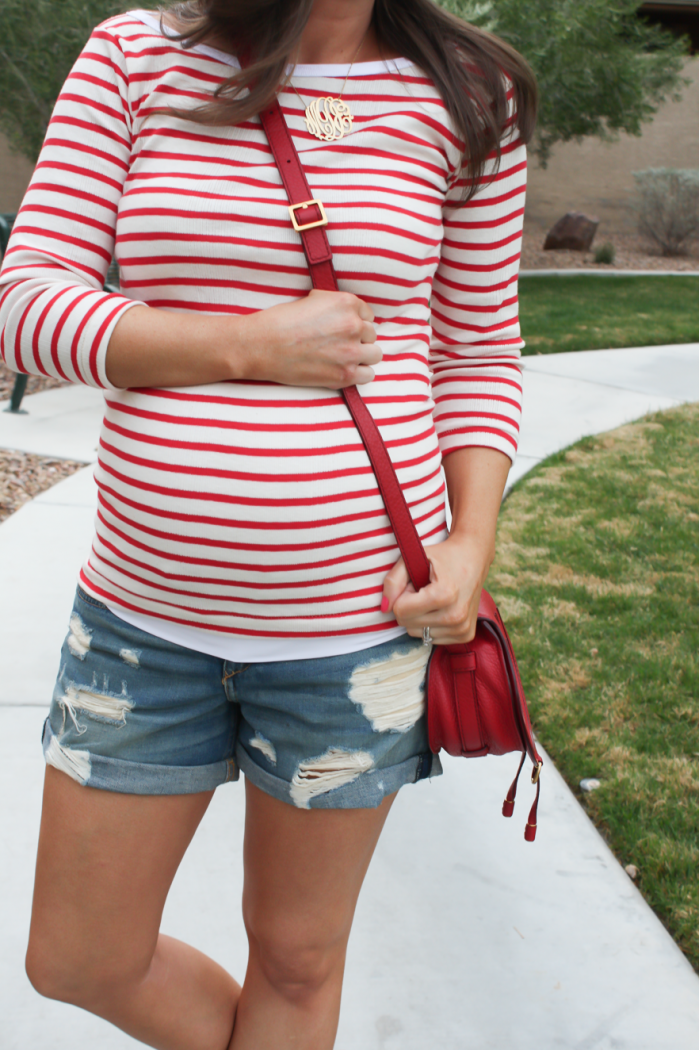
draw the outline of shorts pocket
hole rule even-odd
[[[104,610],[109,611],[108,606],[88,594],[78,585],[76,591],[77,597],[91,606]]]

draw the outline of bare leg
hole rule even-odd
[[[184,853],[210,801],[211,794],[160,797],[123,795],[81,787],[52,767],[47,769],[27,970],[34,986],[44,995],[78,1005],[114,1023],[135,1038],[162,1050],[287,1050],[332,1050],[337,1026],[346,948],[358,894],[393,798],[374,810],[300,810],[272,798],[247,782],[244,913],[250,942],[250,956],[244,990],[220,967],[197,950],[158,933],[167,892]]]
[[[300,810],[267,795],[246,781],[245,883],[243,908],[250,944],[249,962],[229,1050],[331,1050],[334,1044],[339,1012],[346,948],[359,892],[393,798],[389,798],[377,809],[337,810]]]
[[[183,855],[211,799],[211,793],[162,797],[125,795],[82,787],[58,770],[47,767],[27,970],[32,983],[42,994],[78,1005],[107,1019],[141,1041],[162,1050],[227,1050],[241,988],[222,968],[197,950],[158,933],[165,898]]]

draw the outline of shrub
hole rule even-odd
[[[689,241],[699,233],[699,171],[659,168],[633,173],[640,194],[639,231],[660,247],[664,255],[671,256],[686,254]]]
[[[599,264],[612,265],[615,260],[615,248],[613,244],[609,242],[607,242],[596,249],[594,257],[595,263]]]

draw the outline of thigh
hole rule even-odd
[[[336,945],[343,952],[350,930],[361,886],[395,795],[387,797],[377,808],[303,810],[268,795],[246,779],[246,816],[244,850],[245,879],[243,905],[248,933],[266,949],[293,957],[296,952],[311,949],[322,951]]]
[[[153,956],[166,895],[183,855],[209,803],[212,792],[173,796],[138,796],[82,787],[63,772],[48,766],[46,776],[37,863],[28,964],[33,973],[59,968],[70,980],[85,974],[100,984],[111,977],[141,976]]]

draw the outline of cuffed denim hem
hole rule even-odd
[[[210,791],[224,783],[239,780],[239,769],[233,758],[199,766],[177,766],[140,763],[100,756],[81,749],[64,747],[60,743],[47,718],[44,724],[42,743],[46,763],[64,772],[81,785],[121,793],[144,795],[179,795]]]
[[[236,749],[236,759],[238,767],[253,784],[267,794],[298,808],[356,809],[361,808],[377,808],[385,797],[392,794],[407,784],[441,775],[443,771],[439,755],[428,752],[410,758],[396,765],[355,773],[349,782],[317,793],[304,792],[302,784],[294,777],[291,784],[262,768],[251,756],[239,742]],[[321,777],[311,782],[317,790],[320,785]]]

